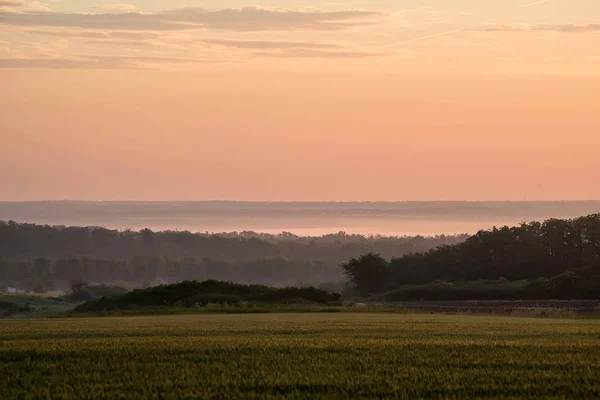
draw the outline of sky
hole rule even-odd
[[[368,0],[323,1],[267,0],[251,3],[241,0],[138,0],[120,4],[99,0],[0,0],[0,201],[66,199],[89,200],[244,200],[289,201],[522,200],[600,200],[600,3],[596,0]]]

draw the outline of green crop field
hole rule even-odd
[[[339,313],[333,314],[185,315],[179,316],[9,320],[0,321],[0,399],[152,399],[249,399],[441,398],[589,398],[600,396],[600,321],[461,316]]]

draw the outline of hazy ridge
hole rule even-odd
[[[188,230],[194,232],[214,232],[251,231],[277,233],[284,231],[306,236],[319,235],[341,231],[351,233],[393,235],[427,235],[461,233],[471,233],[497,225],[513,225],[526,221],[554,218],[570,218],[600,212],[600,201],[546,201],[516,202],[494,201],[472,202],[463,201],[385,202],[259,202],[227,201],[173,202],[151,201],[37,201],[33,202],[0,202],[0,220],[12,220],[39,224],[101,226],[116,229]]]

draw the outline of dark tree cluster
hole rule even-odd
[[[342,266],[347,276],[361,294],[370,295],[403,288],[406,292],[411,285],[422,285],[444,282],[503,281],[528,281],[528,292],[546,293],[543,289],[560,283],[565,291],[560,293],[553,291],[551,296],[557,296],[569,292],[564,297],[600,296],[600,284],[597,291],[590,282],[600,282],[600,213],[574,219],[550,219],[543,222],[524,223],[519,226],[496,228],[480,232],[461,243],[453,245],[444,245],[426,252],[414,253],[387,261],[383,257],[371,253],[352,259]],[[518,291],[507,296],[511,297],[524,295]],[[443,288],[438,287],[435,291],[440,292]]]
[[[199,259],[206,257],[216,258],[224,257],[230,260],[253,260],[268,256],[283,256],[295,261],[307,261],[316,260],[328,263],[338,264],[350,258],[371,251],[386,257],[396,257],[412,252],[426,251],[440,245],[448,245],[458,243],[466,239],[467,235],[424,237],[420,236],[405,237],[365,236],[342,232],[316,237],[303,237],[284,232],[277,235],[263,234],[252,232],[241,232],[214,234],[202,233],[192,233],[188,231],[170,231],[154,232],[148,229],[137,231],[126,230],[122,231],[95,227],[75,227],[53,226],[0,221],[0,255],[12,259],[38,257],[58,258],[67,256],[109,259],[128,259],[134,256],[172,256]]]

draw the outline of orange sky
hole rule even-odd
[[[247,200],[445,200],[600,199],[600,27],[590,11],[600,11],[596,1],[581,0],[578,7],[564,0],[538,2],[492,0],[483,5],[472,0],[440,1],[437,8],[413,1],[333,2],[323,6],[284,1],[286,9],[265,2],[262,8],[246,8],[238,1],[196,3],[210,10],[178,9],[184,3],[153,1],[109,6],[99,1],[39,3],[0,0],[0,200],[70,199],[173,200],[233,199]]]

